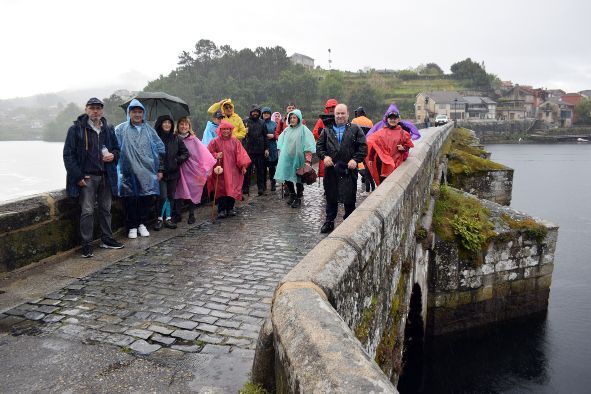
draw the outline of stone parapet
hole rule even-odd
[[[79,228],[80,210],[77,200],[67,197],[65,190],[61,190],[37,195],[22,199],[8,202],[0,205],[0,272],[7,272],[24,266],[31,263],[73,248],[79,245]],[[124,225],[124,219],[122,205],[119,201],[113,201],[112,214],[112,226],[114,230]],[[98,220],[95,220],[95,234],[98,234]]]
[[[411,156],[336,229],[313,249],[281,281],[275,293],[271,316],[272,326],[265,325],[260,334],[253,371],[253,380],[264,385],[267,389],[282,392],[397,392],[392,382],[396,383],[399,371],[396,367],[386,376],[375,361],[379,349],[389,346],[384,353],[399,359],[403,349],[399,342],[390,343],[384,338],[398,337],[404,328],[404,319],[393,319],[393,309],[407,305],[410,294],[408,290],[416,279],[413,268],[417,245],[414,233],[425,206],[430,200],[430,190],[441,147],[452,129],[450,124],[439,128],[431,128],[412,151]],[[265,361],[263,355],[270,354],[270,346],[274,347],[273,362]],[[269,387],[269,375],[275,376],[276,387]]]

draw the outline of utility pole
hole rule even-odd
[[[331,57],[331,50],[329,47],[328,52],[328,65],[329,71],[331,70],[331,66],[332,62]]]

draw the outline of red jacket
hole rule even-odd
[[[366,163],[371,174],[377,185],[379,185],[381,179],[388,176],[407,158],[409,149],[414,146],[409,133],[403,130],[400,126],[396,126],[396,128],[392,129],[385,127],[372,134],[367,138],[368,150],[368,154],[366,158]],[[377,160],[378,155],[381,162],[381,171],[378,171]],[[398,145],[402,145],[403,151],[398,150]]]

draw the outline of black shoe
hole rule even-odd
[[[176,223],[180,223],[182,220],[182,216],[180,215],[173,214],[172,218],[172,222]]]
[[[297,197],[299,198],[295,198],[295,199],[291,205],[292,208],[299,208],[301,205],[301,198]]]
[[[194,214],[192,213],[190,213],[188,218],[188,222],[186,223],[190,224],[194,224],[196,220]]]
[[[82,246],[82,257],[87,258],[93,257],[92,246],[89,244]]]
[[[334,229],[334,222],[325,222],[322,227],[320,231],[322,233],[329,233],[333,231]]]
[[[173,219],[166,219],[164,222],[164,226],[170,229],[176,229],[177,227],[176,223],[171,220]]]
[[[227,210],[226,213],[227,216],[236,216],[237,214],[236,210],[234,209],[230,209],[232,210]]]
[[[157,221],[154,226],[153,229],[156,231],[160,231],[162,229],[163,225],[163,220],[161,219],[157,219]]]
[[[262,190],[261,190],[259,191],[258,192],[258,196],[261,196],[265,194],[266,193]]]
[[[275,190],[276,192],[276,187],[275,183],[272,183],[271,186],[270,190],[274,192]]]
[[[291,194],[290,192],[289,197],[287,201],[287,205],[292,205],[296,198],[296,194]]]
[[[112,238],[105,238],[100,245],[101,248],[112,249],[120,249],[124,247],[124,245],[123,244],[118,242]],[[91,254],[92,256],[92,252],[91,250]]]
[[[217,218],[220,219],[226,218],[228,216],[226,212],[227,211],[222,211],[218,212]]]

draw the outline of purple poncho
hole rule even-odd
[[[396,105],[392,103],[384,114],[383,119],[375,124],[369,131],[366,136],[367,137],[384,127],[387,123],[386,118],[389,113],[393,112],[400,113]],[[406,127],[411,136],[411,140],[418,140],[421,136],[418,129],[411,121],[405,120],[400,120],[400,123]]]

